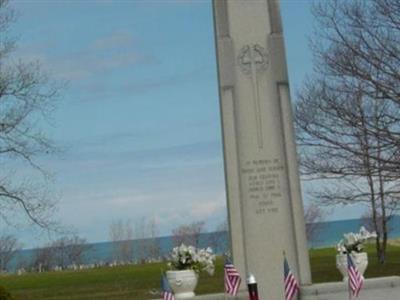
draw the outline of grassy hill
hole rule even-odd
[[[166,269],[165,264],[155,263],[151,264],[105,268],[77,271],[50,272],[37,274],[13,275],[5,275],[0,278],[1,284],[11,291],[17,300],[118,300],[141,300],[154,299],[159,297],[160,278],[161,270]],[[323,249],[311,249],[310,253],[313,282],[341,281],[341,277],[335,266],[335,250],[330,248]],[[368,246],[367,251],[369,255],[369,265],[365,275],[367,278],[394,275],[400,275],[400,245],[392,244],[388,249],[388,259],[386,265],[379,265],[375,256],[373,246]],[[196,290],[197,294],[223,292],[223,262],[220,257],[216,264],[216,274],[212,277],[202,273]]]

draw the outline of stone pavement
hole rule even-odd
[[[386,277],[366,279],[364,283],[363,287],[357,300],[396,300],[400,299],[400,276],[393,276],[391,277]],[[331,283],[312,284],[314,285],[301,288],[301,300],[344,300],[349,299],[348,287],[347,282],[335,282]]]
[[[386,277],[367,279],[365,280],[363,288],[357,300],[400,300],[400,276],[393,276],[391,277]],[[301,296],[298,300],[348,300],[349,298],[347,283],[343,282],[334,282],[330,283],[313,284],[309,286],[305,286],[301,287]],[[231,297],[224,294],[212,294],[197,296],[190,299],[192,300],[248,300],[248,296],[247,292],[243,292],[235,297]],[[285,300],[283,299],[276,299],[269,298],[265,299],[259,299],[262,300]]]

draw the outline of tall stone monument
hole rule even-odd
[[[292,270],[303,286],[311,283],[311,278],[299,181],[287,71],[278,0],[214,0],[214,11],[218,65],[220,100],[222,120],[225,166],[233,260],[242,275],[252,273],[259,282],[260,299],[284,300],[283,268],[284,251]]]

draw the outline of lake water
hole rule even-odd
[[[321,227],[320,231],[317,238],[315,242],[309,243],[309,247],[319,248],[322,247],[334,246],[343,238],[343,234],[349,232],[358,232],[362,224],[361,220],[357,219],[352,219],[348,220],[332,221],[320,223]],[[389,233],[389,239],[395,239],[400,238],[400,216],[394,216],[389,223],[390,232]]]
[[[350,220],[331,221],[320,223],[320,229],[315,241],[309,243],[309,248],[315,248],[335,246],[342,237],[344,233],[351,232],[358,232],[362,222],[358,219],[352,219]],[[112,262],[114,260],[113,255],[113,244],[110,242],[93,243],[91,249],[85,256],[85,264],[91,264]],[[216,254],[221,254],[225,252],[229,249],[228,235],[227,232],[216,232],[212,233],[205,233],[200,236],[200,246],[203,247],[211,246]],[[25,250],[21,250],[9,266],[11,271],[15,270],[22,262],[26,263],[31,261],[34,252],[31,248]],[[161,256],[167,256],[170,251],[173,247],[173,242],[171,237],[161,237],[156,240],[159,246]],[[395,216],[388,225],[391,229],[389,235],[389,239],[400,238],[400,216]],[[133,252],[134,260],[139,261],[148,258],[145,253],[141,253],[140,248],[144,244],[136,240],[131,242],[133,243]]]

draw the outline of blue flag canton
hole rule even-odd
[[[348,268],[354,268],[355,266],[351,257],[349,254],[347,254],[347,258]]]
[[[163,275],[161,280],[161,284],[162,290],[165,294],[165,292],[168,293],[172,293],[172,290],[165,275]]]
[[[284,276],[285,278],[289,275],[290,271],[289,265],[286,258],[284,258]]]
[[[232,263],[231,259],[227,256],[225,258],[225,265],[232,265]]]

